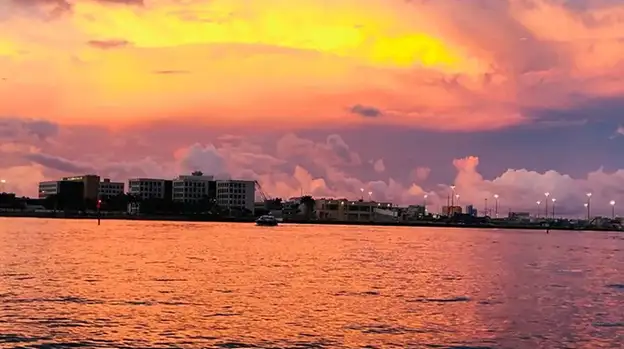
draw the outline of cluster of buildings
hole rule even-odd
[[[207,198],[214,201],[221,207],[228,209],[245,209],[253,212],[254,208],[256,185],[256,181],[226,179],[220,180],[199,172],[195,172],[190,175],[181,175],[173,179],[147,178],[134,178],[128,180],[127,194],[142,200],[157,199],[183,203],[189,203],[198,202]],[[44,199],[53,195],[68,200],[90,200],[94,202],[101,200],[108,200],[126,193],[126,185],[122,182],[113,182],[106,178],[102,178],[97,175],[90,174],[78,176],[65,177],[60,180],[40,182],[38,190],[39,198]],[[140,205],[140,201],[135,205]]]

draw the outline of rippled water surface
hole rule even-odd
[[[284,225],[277,227],[257,227],[250,224],[229,224],[104,221],[99,228],[93,221],[66,220],[0,219],[0,348],[500,348],[624,348],[624,234],[515,231]]]

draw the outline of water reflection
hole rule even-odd
[[[531,232],[401,228],[286,226],[260,230],[252,225],[105,221],[101,227],[87,221],[10,220],[0,220],[0,347],[50,348],[68,346],[150,348],[250,347],[305,348],[378,347],[442,348],[467,347],[498,348],[549,348],[571,346],[578,348],[619,348],[623,345],[624,301],[624,240],[615,235],[554,232],[548,235]]]

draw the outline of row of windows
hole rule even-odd
[[[247,186],[251,186],[254,184],[247,182],[217,182],[217,186],[220,187],[227,187],[242,188]]]

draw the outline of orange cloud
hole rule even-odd
[[[550,1],[533,1],[531,6],[520,0],[486,1],[481,7],[469,2],[444,1],[424,2],[389,0],[338,0],[328,3],[311,0],[250,2],[238,0],[180,2],[172,0],[156,1],[49,1],[3,2],[4,19],[0,23],[0,76],[10,76],[0,84],[0,95],[9,97],[0,107],[0,114],[47,118],[66,123],[88,123],[120,126],[164,119],[228,126],[255,124],[260,128],[335,127],[372,124],[398,125],[441,130],[490,130],[530,122],[532,116],[524,114],[527,108],[571,108],[581,95],[591,98],[622,96],[624,69],[619,58],[624,55],[624,44],[617,38],[624,25],[613,19],[624,12],[624,5],[592,6],[599,3],[587,0],[588,7],[581,10]],[[366,117],[350,111],[360,104],[379,111],[378,117]]]

